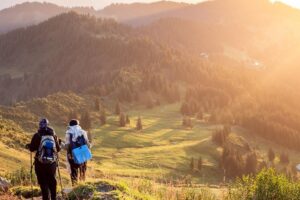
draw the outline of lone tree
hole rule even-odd
[[[203,118],[203,113],[201,109],[197,114],[197,116],[196,116],[198,120],[202,120]]]
[[[195,161],[193,157],[191,158],[190,167],[191,171],[194,171],[195,167]]]
[[[92,127],[92,123],[91,119],[90,114],[88,111],[85,111],[81,117],[80,122],[82,128],[88,131],[90,131]]]
[[[130,124],[130,120],[129,115],[126,115],[126,124]]]
[[[115,113],[116,115],[120,115],[121,113],[121,107],[119,101],[116,105],[115,109]]]
[[[140,116],[139,116],[137,120],[136,127],[137,130],[142,130],[143,129],[142,120]]]
[[[199,157],[197,167],[197,168],[200,172],[202,170],[203,162],[202,157]]]
[[[273,149],[270,148],[268,152],[268,157],[269,161],[273,163],[273,162],[275,158],[275,154],[273,150]]]
[[[246,159],[245,168],[245,172],[248,174],[255,174],[257,170],[258,163],[257,161],[257,157],[256,153],[252,153],[248,155],[247,155]]]
[[[119,126],[121,127],[125,127],[126,125],[126,118],[124,114],[125,113],[121,113],[119,117]]]
[[[104,108],[101,110],[100,117],[100,121],[101,125],[105,125],[106,123],[106,112]]]
[[[194,127],[193,126],[192,123],[192,119],[189,117],[184,117],[182,123],[183,127],[190,128]]]
[[[100,111],[100,102],[99,98],[95,98],[94,107],[95,107],[95,111]]]
[[[93,140],[91,131],[90,131],[92,127],[92,121],[90,115],[91,114],[87,111],[85,111],[83,115],[81,117],[80,124],[83,129],[87,130],[87,133],[89,141],[92,142],[92,140]]]

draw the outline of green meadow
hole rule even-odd
[[[217,147],[211,141],[211,133],[216,129],[216,125],[209,125],[200,121],[194,120],[194,126],[191,130],[182,128],[182,117],[178,111],[180,106],[176,104],[175,105],[161,106],[153,109],[132,111],[128,112],[131,122],[128,126],[123,128],[118,126],[119,121],[119,117],[114,115],[109,116],[106,125],[100,126],[97,122],[92,132],[93,136],[93,146],[92,150],[94,156],[92,168],[94,173],[101,173],[108,175],[127,177],[141,177],[168,181],[171,180],[183,180],[192,178],[197,183],[205,182],[216,183],[220,182],[220,172],[218,169],[218,158],[220,154]],[[196,160],[201,156],[203,160],[203,173],[195,173],[190,170],[190,164],[192,157]],[[143,127],[143,131],[136,131],[135,126],[138,116],[142,116]]]

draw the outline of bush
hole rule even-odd
[[[10,189],[10,192],[14,195],[25,198],[30,198],[32,197],[32,193],[33,193],[33,197],[36,197],[41,196],[41,192],[39,188],[40,187],[33,187],[33,191],[32,191],[30,186],[16,186],[18,187],[14,187]]]
[[[94,185],[90,184],[85,184],[87,185],[80,185],[73,189],[68,195],[68,199],[72,200],[81,199],[87,199],[89,197],[93,196],[96,190],[96,187]]]
[[[284,200],[288,199],[291,200],[295,200],[300,199],[300,187],[299,183],[291,182],[286,176],[282,174],[278,174],[274,169],[267,169],[269,170],[264,169],[256,176],[245,176],[242,178],[237,180],[229,189],[228,200],[254,200],[252,199],[267,200],[271,199],[274,200]]]

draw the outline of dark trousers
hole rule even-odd
[[[42,199],[45,200],[50,200],[50,194],[51,196],[51,200],[56,200],[56,187],[57,189],[56,173],[57,163],[49,164],[43,164],[38,161],[35,161],[35,170],[37,177],[38,182],[40,186],[42,194]]]
[[[79,169],[80,174],[79,178],[81,182],[82,180],[84,182],[86,179],[87,163],[88,162],[86,162],[82,164]]]
[[[78,182],[78,175],[81,176],[79,177],[81,181],[85,181],[85,176],[87,167],[87,163],[84,163],[80,165],[75,163],[73,159],[69,159],[68,161],[69,161],[71,172],[71,176],[70,174],[72,183],[73,186],[77,184]]]

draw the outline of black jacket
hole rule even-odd
[[[37,160],[37,155],[41,140],[42,136],[46,136],[49,135],[54,137],[56,145],[57,152],[61,151],[57,136],[56,135],[53,129],[49,127],[48,127],[44,129],[39,129],[37,133],[36,132],[32,138],[31,142],[29,146],[29,150],[32,152],[36,151],[37,152],[35,157]]]

